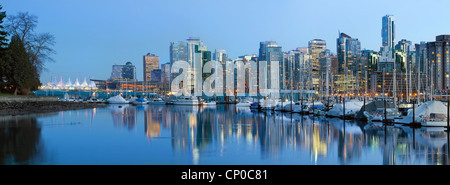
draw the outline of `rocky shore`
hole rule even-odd
[[[0,116],[11,116],[31,114],[56,112],[61,111],[70,110],[87,109],[108,106],[105,104],[94,103],[90,103],[68,102],[58,101],[58,99],[54,97],[36,97],[30,96],[26,97],[14,96],[5,96],[0,98]]]

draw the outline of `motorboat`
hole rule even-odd
[[[216,104],[216,102],[214,101],[206,101],[208,102],[203,102],[203,105],[208,106],[215,106]]]
[[[111,97],[106,101],[110,104],[126,104],[130,102],[126,100],[120,95],[116,95],[116,96]]]
[[[260,105],[260,103],[259,102],[255,102],[250,105],[250,109],[259,109]]]
[[[190,96],[185,96],[187,97],[182,97],[177,99],[177,100],[172,103],[175,105],[200,105],[200,101],[194,97]]]
[[[132,104],[137,105],[142,105],[147,104],[147,101],[143,98],[139,98],[135,99],[132,103]]]
[[[126,100],[130,103],[134,102],[138,97],[133,96],[131,97],[130,97],[127,99]]]
[[[241,101],[235,105],[237,106],[235,107],[250,107],[253,102],[246,100],[242,101]]]
[[[167,103],[163,100],[161,99],[163,98],[154,98],[150,100],[149,99],[148,104],[157,105],[164,105]]]

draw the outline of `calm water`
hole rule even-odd
[[[158,105],[136,106],[126,105],[120,108],[116,104],[104,108],[70,111],[32,117],[16,117],[8,119],[0,119],[0,164],[306,164],[310,165],[333,164],[448,164],[448,136],[442,129],[430,128],[412,129],[408,127],[394,126],[385,127],[380,124],[369,124],[351,121],[344,122],[339,119],[331,119],[286,113],[271,113],[253,112],[247,108],[237,108],[233,105],[218,105],[214,108],[179,106],[164,106]]]

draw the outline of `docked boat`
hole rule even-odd
[[[110,104],[126,104],[130,102],[126,100],[122,97],[123,96],[117,95],[112,97],[108,99],[107,98],[107,102]]]
[[[386,118],[388,120],[392,121],[396,118],[400,117],[401,113],[395,106],[392,102],[386,102],[386,105],[384,101],[374,101],[369,103],[362,107],[361,107],[360,111],[356,114],[355,118],[362,121],[382,121]],[[384,114],[385,110],[386,108],[386,115]]]
[[[250,105],[250,109],[259,109],[260,107],[260,103],[259,102],[255,102]]]
[[[354,100],[349,100],[345,102],[345,117],[348,118],[355,118],[355,116],[360,110],[363,105],[363,103],[362,101]],[[341,118],[344,117],[344,107],[343,103],[338,103],[340,104],[337,104],[331,109],[326,113],[326,116],[331,117],[337,117]]]
[[[137,99],[139,98],[137,97],[132,96],[126,99],[129,103],[132,103]]]
[[[445,106],[442,102],[438,101],[428,101],[419,106],[418,108],[414,110],[415,111],[414,115],[414,122],[419,123],[423,126],[447,126],[447,106]],[[413,122],[412,117],[413,119],[413,110],[411,108],[408,112],[407,116],[404,116],[400,118],[394,120],[395,123],[410,124]]]
[[[147,104],[147,101],[143,98],[139,98],[135,99],[132,103],[132,104],[137,105],[142,105]]]
[[[291,112],[300,105],[297,105],[293,102],[288,102],[284,104],[282,110],[283,111],[287,112]]]
[[[208,102],[203,102],[203,105],[208,106],[215,106],[216,104],[216,102],[214,101],[206,101]]]
[[[174,105],[200,105],[200,101],[194,97],[190,96],[188,97],[182,97],[173,102]]]
[[[165,101],[160,98],[154,98],[150,100],[149,99],[148,104],[157,105],[164,105],[167,103]]]
[[[235,107],[250,107],[253,102],[246,100],[242,101],[241,101],[235,105],[237,106]]]

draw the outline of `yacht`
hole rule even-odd
[[[161,99],[163,98],[154,98],[150,100],[149,99],[148,104],[159,105],[164,105],[167,103],[163,100]]]
[[[253,102],[246,100],[242,101],[241,101],[235,105],[237,106],[235,107],[250,107]]]
[[[174,105],[200,105],[200,101],[194,97],[190,96],[188,97],[184,97],[180,98],[173,102]]]
[[[215,106],[216,104],[216,102],[214,101],[206,101],[208,102],[203,102],[203,105],[208,106]]]
[[[132,104],[137,105],[142,105],[147,104],[147,101],[143,98],[139,98],[135,99],[132,103]]]

